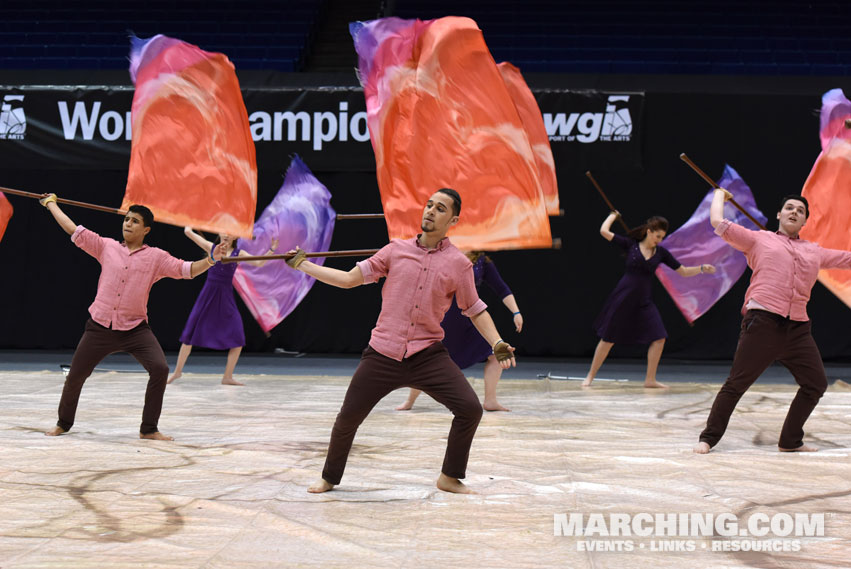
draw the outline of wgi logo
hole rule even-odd
[[[27,125],[26,118],[22,102],[24,99],[24,95],[6,95],[3,99],[2,106],[0,106],[0,140],[21,140],[25,138]]]
[[[590,143],[598,141],[627,141],[631,140],[633,125],[628,105],[630,95],[609,95],[605,113],[586,112],[582,113],[543,113],[543,119],[550,142],[575,141],[583,143]]]

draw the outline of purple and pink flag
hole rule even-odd
[[[681,264],[689,266],[704,264],[713,264],[717,271],[713,274],[701,274],[687,278],[681,276],[667,266],[661,265],[657,268],[656,275],[690,324],[708,311],[740,278],[747,266],[745,255],[734,249],[715,233],[710,223],[709,212],[714,190],[710,190],[706,195],[688,221],[662,241],[661,245],[668,249]],[[767,219],[757,207],[750,188],[732,167],[726,165],[718,184],[732,193],[735,200],[764,225]],[[748,229],[760,229],[732,204],[725,203],[724,217]]]
[[[547,210],[557,208],[554,167],[546,152],[533,146],[549,142],[531,136],[520,110],[531,99],[541,127],[543,121],[533,97],[514,99],[512,92],[529,91],[517,73],[497,67],[475,22],[469,18],[447,17],[428,21],[387,18],[349,25],[359,59],[358,71],[366,101],[368,126],[375,155],[378,184],[390,238],[408,238],[418,233],[424,203],[433,192],[445,186],[459,191],[463,204],[460,222],[448,232],[453,244],[464,250],[551,247],[552,241]],[[543,177],[540,168],[549,169]]]
[[[851,250],[851,163],[851,130],[845,126],[846,119],[851,119],[851,103],[840,89],[834,89],[823,94],[820,122],[820,137],[822,149],[803,187],[802,194],[809,202],[809,215],[806,224],[801,231],[801,237],[832,249]],[[851,271],[836,269],[826,269],[819,272],[819,281],[851,308]]]
[[[11,204],[2,192],[0,192],[0,240],[2,240],[9,222],[13,213],[13,208]]]
[[[158,221],[241,237],[250,237],[255,216],[257,196],[257,171],[254,144],[251,135],[247,113],[233,65],[224,54],[203,51],[196,46],[160,34],[146,40],[132,37],[130,75],[136,87],[132,105],[132,143],[128,179],[122,209],[134,203],[149,206]]]
[[[254,240],[239,239],[239,247],[252,255],[263,255],[269,251],[273,240],[278,240],[275,253],[284,253],[299,246],[306,251],[328,251],[337,215],[330,205],[331,194],[325,186],[315,178],[309,169],[299,157],[295,155],[287,172],[282,186],[270,204],[263,212],[254,226]],[[301,272],[290,269],[283,261],[270,261],[260,267],[241,262],[234,276],[234,286],[261,327],[267,333],[291,313],[308,292],[316,280]],[[311,258],[312,263],[322,264],[325,258]]]

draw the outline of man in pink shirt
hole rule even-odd
[[[484,303],[478,298],[471,263],[463,253],[454,247],[446,236],[447,230],[458,222],[462,198],[453,190],[444,188],[434,193],[425,206],[421,224],[422,234],[407,240],[394,240],[369,259],[360,262],[347,272],[306,262],[302,250],[287,263],[325,283],[344,288],[350,288],[386,277],[382,292],[382,308],[368,346],[351,381],[333,428],[322,479],[307,489],[312,493],[326,492],[340,483],[354,437],[359,426],[378,402],[391,391],[405,386],[420,389],[448,408],[454,414],[442,469],[436,484],[440,490],[457,493],[472,493],[461,481],[465,476],[470,447],[483,411],[476,394],[441,342],[444,334],[440,324],[455,295],[458,306],[489,343],[503,368],[514,366],[514,348],[501,340]]]
[[[811,325],[805,308],[821,268],[851,269],[851,252],[827,249],[799,238],[799,233],[808,218],[808,202],[801,195],[790,195],[783,198],[777,217],[779,224],[778,232],[748,230],[723,218],[724,201],[732,195],[720,188],[715,193],[710,210],[710,221],[716,232],[732,246],[745,253],[749,265],[753,272],[743,308],[744,315],[738,344],[730,374],[715,399],[705,428],[694,451],[703,455],[717,444],[725,432],[731,415],[740,398],[768,366],[777,360],[789,369],[800,387],[789,409],[779,437],[778,449],[784,452],[811,452],[819,449],[803,443],[803,426],[827,387],[827,379],[819,351],[811,334]]]
[[[97,259],[102,267],[96,297],[89,309],[91,317],[86,324],[84,333],[73,356],[59,405],[57,426],[45,433],[48,437],[66,433],[73,425],[79,398],[83,385],[98,363],[111,353],[122,351],[130,353],[149,373],[139,438],[161,440],[174,440],[158,431],[157,427],[169,369],[163,351],[147,323],[147,301],[152,284],[162,278],[193,278],[204,272],[221,257],[221,251],[211,251],[211,256],[192,262],[176,259],[163,250],[147,246],[143,242],[153,223],[153,213],[145,206],[131,205],[123,221],[123,243],[103,237],[74,223],[58,206],[55,194],[49,194],[40,200],[76,245]]]

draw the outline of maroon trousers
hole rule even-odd
[[[454,415],[449,434],[442,470],[446,476],[460,479],[465,477],[470,447],[483,411],[477,396],[462,372],[452,360],[441,342],[436,343],[400,362],[383,355],[369,347],[364,351],[359,365],[353,376],[334,425],[322,477],[326,481],[335,485],[340,483],[357,429],[376,404],[391,391],[404,387],[412,387],[422,390],[449,409]]]
[[[780,434],[779,447],[789,449],[800,447],[803,443],[803,426],[827,388],[827,379],[819,351],[811,334],[811,323],[795,321],[764,310],[749,310],[743,318],[740,336],[730,375],[715,398],[706,426],[698,439],[712,447],[718,443],[725,431],[734,408],[742,396],[768,366],[778,360],[791,372],[799,386],[788,412]]]
[[[73,356],[70,369],[66,378],[58,411],[59,419],[56,425],[67,431],[73,426],[78,402],[83,385],[98,363],[110,354],[117,352],[126,352],[132,355],[149,373],[140,433],[147,434],[156,432],[169,370],[163,351],[147,323],[143,322],[131,330],[123,331],[108,329],[89,318],[86,324],[84,333]]]

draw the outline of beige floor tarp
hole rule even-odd
[[[742,401],[718,450],[702,457],[691,452],[719,385],[680,383],[665,391],[644,390],[637,384],[601,383],[589,391],[570,381],[502,381],[500,398],[513,412],[485,414],[472,449],[467,480],[478,496],[449,495],[434,488],[452,415],[424,396],[412,412],[393,411],[405,394],[397,391],[381,402],[359,431],[342,485],[330,493],[310,496],[304,488],[319,477],[328,437],[349,378],[241,376],[247,387],[221,387],[215,375],[187,374],[167,389],[160,429],[176,438],[171,444],[137,439],[146,377],[140,373],[95,373],[84,388],[75,427],[67,436],[48,438],[40,433],[53,425],[63,377],[53,372],[0,372],[0,568],[106,568],[445,567],[702,567],[849,567],[851,554],[851,390],[833,384],[807,424],[807,441],[823,448],[815,454],[776,453],[776,439],[794,388],[756,384]],[[692,536],[655,519],[680,515],[732,520],[745,529],[756,515],[770,531],[763,537]],[[651,536],[602,536],[596,523],[602,518],[613,529],[611,514],[627,520],[628,528],[651,529]],[[786,534],[785,522],[799,513],[815,524],[824,513],[824,536],[802,536],[816,526]],[[571,514],[580,514],[588,536],[561,535]],[[722,551],[732,548],[773,547],[777,552]],[[636,525],[642,512],[655,521]]]

